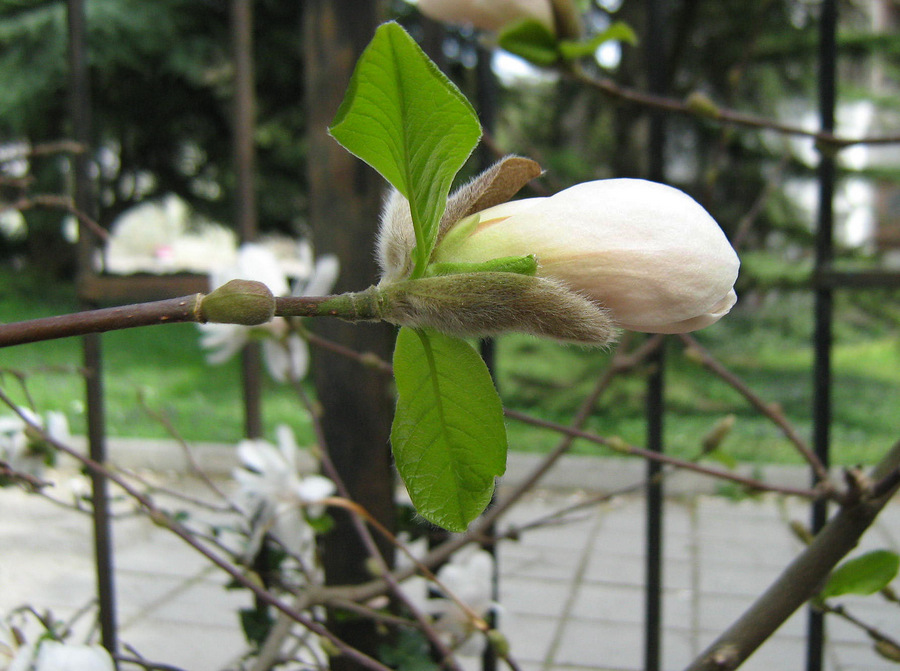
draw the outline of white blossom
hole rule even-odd
[[[238,456],[243,468],[235,470],[233,474],[239,485],[239,504],[246,514],[254,518],[258,525],[271,533],[292,554],[301,555],[314,538],[306,517],[317,517],[323,514],[322,500],[334,494],[335,487],[332,481],[322,476],[313,474],[301,475],[298,462],[298,447],[292,431],[282,424],[277,431],[277,446],[265,440],[259,439],[242,441],[238,446]]]
[[[46,458],[47,448],[36,434],[29,428],[29,423],[44,430],[50,438],[65,443],[70,437],[68,422],[64,413],[49,411],[44,419],[26,408],[19,408],[20,412],[27,418],[28,422],[18,415],[10,415],[0,416],[0,461],[6,462],[12,470],[37,477],[42,473]]]
[[[436,577],[443,586],[478,617],[485,618],[496,606],[493,597],[493,578],[495,567],[494,557],[488,552],[474,546],[470,546],[454,554],[449,561],[438,570]],[[485,642],[482,636],[473,636],[476,630],[468,613],[455,601],[445,596],[429,598],[428,589],[433,584],[420,577],[408,579],[404,584],[404,590],[408,597],[418,608],[434,617],[434,627],[451,645],[458,646],[457,653],[465,655],[476,655],[481,653]]]
[[[433,254],[436,262],[482,262],[508,256],[535,255],[538,263],[538,276],[559,281],[608,310],[615,322],[625,329],[658,333],[683,333],[707,326],[727,314],[737,299],[733,288],[740,261],[718,224],[696,201],[675,188],[645,180],[613,179],[581,183],[550,197],[518,200],[488,208],[454,224]]]
[[[16,655],[8,667],[6,671],[114,671],[113,661],[108,651],[97,645],[76,644],[50,640],[42,640],[36,646],[29,644],[20,647]]]

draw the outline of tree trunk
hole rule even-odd
[[[337,253],[342,266],[337,291],[358,291],[377,281],[373,250],[380,206],[386,184],[374,171],[340,147],[326,132],[344,95],[355,62],[373,34],[379,19],[378,3],[372,0],[310,0],[306,1],[305,40],[308,137],[309,217],[317,253]],[[394,528],[393,482],[389,437],[393,405],[390,379],[355,362],[320,349],[314,352],[314,378],[323,413],[322,420],[328,452],[353,498],[388,528]],[[323,552],[327,584],[355,584],[372,578],[365,565],[367,554],[347,514],[334,512],[336,526],[324,537]],[[319,335],[359,351],[372,352],[389,360],[393,346],[394,330],[382,324],[355,325],[319,319],[314,326]],[[372,622],[334,617],[331,626],[338,636],[369,655],[376,655],[379,639]],[[332,659],[332,669],[351,669],[356,665],[339,657]],[[391,557],[391,547],[379,538],[384,556]]]

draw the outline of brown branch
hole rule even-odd
[[[893,638],[885,634],[877,628],[868,624],[852,614],[841,604],[833,606],[827,603],[820,603],[815,606],[824,612],[838,616],[864,631],[871,639],[877,643],[886,643],[896,650],[900,650],[900,642]]]
[[[0,348],[34,342],[159,324],[200,321],[200,305],[202,293],[182,297],[153,302],[81,312],[0,325]]]
[[[566,435],[552,452],[548,454],[532,475],[496,504],[488,509],[465,533],[450,538],[429,552],[420,562],[425,566],[434,567],[445,561],[455,552],[467,544],[491,539],[494,523],[533,486],[571,446],[575,437]],[[662,336],[654,336],[644,341],[642,345],[629,354],[616,354],[610,367],[600,378],[593,392],[583,401],[572,426],[581,426],[590,415],[599,397],[608,387],[614,375],[621,373],[640,363],[662,343]],[[326,592],[309,592],[310,603],[327,603],[329,598],[345,598],[359,601],[373,598],[386,592],[386,583],[382,579],[367,583],[343,588],[331,588]],[[392,574],[400,582],[415,574],[415,568],[409,567]],[[619,346],[622,351],[627,343],[627,337]]]
[[[608,438],[541,419],[511,410],[504,411],[507,417],[535,426],[566,434],[573,439],[578,438],[606,447],[620,453],[655,461],[682,469],[736,483],[751,489],[813,499],[821,498],[824,493],[815,489],[786,487],[773,485],[728,471],[704,466],[693,462],[625,443],[619,439]]]
[[[859,144],[878,145],[900,143],[900,135],[877,136],[852,138],[839,136],[829,132],[809,130],[800,126],[779,122],[766,118],[718,107],[713,104],[698,106],[685,101],[644,92],[619,85],[610,79],[592,76],[579,67],[563,71],[579,82],[619,100],[676,114],[701,118],[724,124],[760,130],[769,130],[785,135],[808,138],[815,141],[817,145],[836,150]]]
[[[99,240],[106,241],[109,237],[109,232],[84,212],[76,207],[74,200],[67,196],[46,194],[22,197],[17,201],[3,206],[0,211],[9,210],[24,210],[36,208],[61,209],[73,215],[93,233]]]
[[[890,490],[876,497],[868,489],[858,501],[849,502],[826,524],[809,545],[739,619],[720,636],[688,667],[686,671],[729,671],[736,668],[745,660],[799,608],[817,593],[832,570],[858,543],[863,534],[900,487],[900,482]],[[900,442],[897,442],[874,470],[872,480],[879,481],[900,466]]]
[[[834,490],[827,469],[812,449],[787,420],[779,409],[765,402],[742,380],[728,369],[716,359],[690,334],[680,334],[679,337],[686,346],[686,353],[697,360],[705,367],[737,391],[758,411],[773,422],[814,470],[817,479],[830,490]]]
[[[24,148],[20,151],[12,152],[1,160],[0,163],[13,161],[23,159],[29,159],[42,156],[63,153],[68,153],[77,154],[87,152],[87,148],[84,144],[71,140],[63,139],[58,141],[46,142]]]
[[[324,349],[357,362],[363,366],[372,368],[387,375],[393,375],[393,368],[391,364],[372,352],[360,352],[335,342],[326,339],[310,331],[304,330],[301,335],[309,343],[314,346]]]
[[[575,439],[591,414],[599,398],[608,388],[615,377],[632,369],[644,361],[664,343],[663,336],[656,335],[647,339],[633,352],[629,354],[622,353],[627,342],[623,342],[617,350],[609,367],[600,378],[591,394],[583,401],[570,426],[557,425],[559,431],[564,436],[557,446],[529,476],[501,501],[503,502],[487,513],[495,518],[532,489],[559,459],[570,450]],[[526,415],[505,408],[505,416],[522,421]],[[490,527],[481,524],[485,531]]]
[[[319,453],[323,471],[333,481],[340,496],[352,506],[351,522],[370,556],[384,577],[383,582],[410,612],[429,641],[447,662],[450,669],[460,671],[458,664],[453,660],[451,652],[444,643],[424,613],[408,598],[391,572],[391,568],[381,553],[371,532],[363,521],[364,519],[393,543],[397,540],[363,508],[353,503],[347,487],[330,457],[318,407],[312,402],[302,384],[296,381],[292,384],[298,396],[309,414],[319,449]]]

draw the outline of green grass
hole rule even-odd
[[[836,464],[872,463],[900,437],[900,341],[890,321],[861,316],[850,298],[839,303],[833,358],[833,398],[832,457]],[[698,339],[767,403],[778,405],[804,439],[810,440],[812,429],[811,414],[812,394],[811,304],[808,297],[797,294],[780,297],[753,310],[740,309],[718,324],[696,334]],[[737,421],[721,447],[729,457],[742,461],[777,463],[801,463],[801,458],[775,425],[755,411],[739,393],[686,357],[678,341],[671,342],[667,350],[665,438],[667,451],[688,458],[700,453],[702,437],[725,415],[734,415]],[[591,389],[611,355],[557,346],[521,336],[510,336],[501,343],[499,353],[500,388],[506,405],[556,422],[567,423],[580,402]],[[616,383],[604,394],[587,426],[604,436],[618,436],[638,446],[645,443],[643,408],[646,370],[640,370]],[[553,434],[514,424],[509,427],[513,449],[544,452],[558,440]],[[597,448],[581,440],[574,451],[587,454],[598,453]]]
[[[142,395],[153,410],[164,413],[186,439],[234,443],[242,437],[243,418],[237,361],[214,367],[205,363],[194,325],[179,324],[104,334],[106,418],[110,436],[166,437],[166,430],[147,414],[137,399]],[[834,461],[841,464],[871,463],[900,437],[900,344],[891,319],[873,319],[850,298],[840,301],[835,333],[832,437]],[[802,294],[784,294],[751,309],[744,307],[718,324],[698,333],[698,338],[766,402],[778,404],[803,437],[811,436],[811,304]],[[677,341],[671,341],[667,354],[665,438],[669,452],[688,457],[698,454],[702,437],[723,417],[733,413],[737,423],[723,444],[723,452],[740,461],[798,463],[800,459],[776,427],[758,415],[738,393],[685,357]],[[555,344],[513,334],[498,341],[499,387],[506,406],[566,424],[609,360],[610,353]],[[84,432],[83,384],[76,370],[81,361],[80,339],[67,339],[0,350],[0,368],[27,373],[26,386],[38,410],[65,410],[76,433]],[[600,400],[589,422],[589,429],[640,445],[644,444],[643,400],[646,370],[618,380]],[[33,279],[0,271],[0,322],[65,313],[77,308],[70,288],[36,285]],[[292,425],[301,441],[312,440],[309,423],[292,392],[265,379],[263,419],[269,433],[281,422]],[[510,445],[516,451],[547,451],[559,440],[552,432],[509,422]],[[20,404],[27,398],[16,378],[6,373],[0,383]],[[581,440],[574,451],[585,454],[609,454]]]

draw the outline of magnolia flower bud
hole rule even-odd
[[[550,0],[418,0],[418,7],[423,14],[437,21],[460,24],[469,24],[484,30],[497,31],[506,25],[526,19],[533,19],[545,25],[550,31],[554,32],[553,6]]]
[[[219,287],[203,298],[200,307],[201,321],[217,323],[238,324],[249,326],[264,324],[273,318],[275,309],[275,298],[266,285],[255,281],[235,279]]]
[[[486,209],[462,220],[445,233],[433,256],[434,262],[459,263],[482,262],[500,257],[534,254],[539,262],[537,276],[552,279],[609,309],[610,317],[625,329],[656,333],[676,333],[692,331],[713,323],[729,312],[737,298],[733,289],[740,261],[719,226],[698,203],[676,188],[638,179],[614,179],[582,183],[550,197],[514,201]]]

